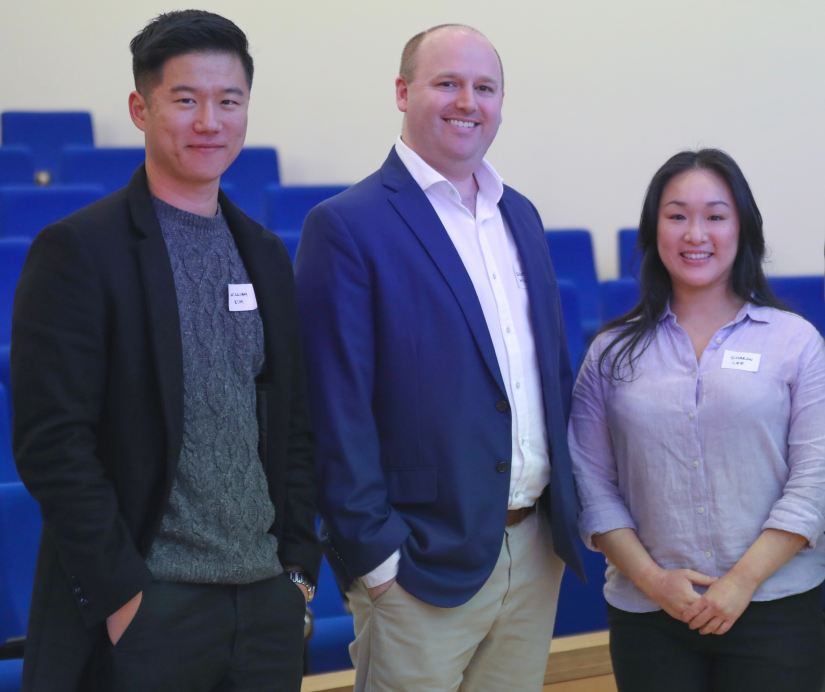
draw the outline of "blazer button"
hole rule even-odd
[[[496,471],[500,473],[506,473],[509,469],[510,465],[506,462],[500,462],[496,467]]]
[[[79,588],[80,584],[78,579],[75,575],[70,578],[70,583],[73,589],[74,588]]]
[[[500,412],[507,412],[511,409],[509,404],[506,400],[502,400],[496,403],[496,409]]]
[[[87,611],[90,609],[90,605],[89,601],[85,598],[81,598],[79,602],[80,606],[83,610]]]
[[[79,598],[83,596],[83,590],[79,587],[75,587],[73,590],[74,595]]]

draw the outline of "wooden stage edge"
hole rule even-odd
[[[552,641],[544,681],[544,692],[615,692],[616,688],[613,678],[608,645],[608,631],[602,631],[593,633],[557,638]],[[352,692],[356,673],[352,670],[303,677],[302,692]]]

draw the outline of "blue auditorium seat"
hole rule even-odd
[[[804,276],[770,277],[768,279],[770,286],[779,299],[810,322],[825,336],[825,298],[823,298],[823,289],[825,289],[825,280],[820,276]]]
[[[271,230],[276,232],[293,230],[302,228],[305,217],[312,208],[323,201],[346,190],[349,186],[290,186],[270,185],[265,188],[265,217],[264,225]]]
[[[599,313],[599,293],[591,235],[589,231],[581,229],[557,230],[546,230],[545,236],[557,278],[574,282],[577,286],[582,327],[585,337],[590,338],[600,326]]]
[[[13,459],[11,446],[10,419],[7,409],[7,401],[5,388],[0,384],[0,484],[12,482],[20,482]]]
[[[582,327],[579,306],[579,291],[578,286],[575,282],[562,279],[558,279],[558,286],[569,354],[574,373],[578,371],[584,354],[585,338]]]
[[[74,144],[94,146],[91,114],[88,112],[35,112],[7,111],[2,114],[2,145],[28,146],[31,150],[33,155],[35,170],[45,170],[50,172],[53,177],[58,173],[61,151],[63,147]]]
[[[280,183],[278,154],[273,147],[244,147],[233,163],[224,173],[221,179],[222,188],[226,184],[225,191],[236,205],[252,218],[260,223],[264,222],[264,188],[268,185]]]
[[[104,187],[98,185],[57,185],[46,187],[24,186],[7,186],[0,188],[0,237],[25,237],[32,238],[44,227],[92,203],[105,195]]]
[[[34,167],[32,154],[30,148],[19,146],[0,146],[0,185],[34,185]]]
[[[20,481],[13,459],[11,444],[11,422],[7,407],[7,391],[6,386],[0,384],[0,484]]]
[[[620,277],[631,277],[638,278],[640,274],[641,256],[641,252],[635,252],[635,246],[639,229],[633,228],[620,229],[617,236],[618,242],[619,272]]]
[[[343,600],[328,562],[324,557],[321,567],[316,595],[309,607],[313,611],[315,632],[309,643],[310,661],[310,672],[315,674],[352,668],[352,663],[348,651],[348,646],[354,639],[353,617],[347,613],[344,607]]]
[[[11,411],[11,404],[9,392],[9,348],[11,333],[11,318],[15,288],[31,241],[24,238],[0,238],[0,383],[5,389],[5,399],[7,403],[7,420]]]
[[[90,146],[74,146],[64,147],[61,161],[60,182],[71,184],[97,184],[103,187],[105,194],[109,194],[127,185],[136,169],[145,161],[145,149],[141,147],[115,148],[97,148]]]
[[[603,593],[605,582],[606,562],[603,554],[588,550],[579,541],[579,552],[582,556],[588,584],[583,584],[569,569],[565,569],[561,586],[553,637],[565,636],[608,629],[606,603]]]
[[[21,658],[16,660],[6,660],[0,661],[0,692],[19,692],[21,688],[22,672],[22,668],[23,662]]]
[[[8,639],[25,635],[32,592],[35,564],[42,524],[39,506],[20,482],[0,484],[0,644]]]
[[[600,283],[601,313],[602,321],[605,323],[626,313],[636,305],[640,298],[639,285],[635,278],[625,277]]]

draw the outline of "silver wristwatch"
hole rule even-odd
[[[315,596],[316,587],[304,573],[300,571],[289,571],[288,576],[291,581],[296,584],[301,584],[306,587],[308,593],[307,602],[311,602]]]

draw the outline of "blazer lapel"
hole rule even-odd
[[[151,199],[144,169],[142,165],[135,173],[129,185],[130,206],[134,223],[138,230],[144,237],[138,242],[138,252],[148,312],[150,337],[152,342],[155,368],[157,372],[162,403],[162,411],[168,435],[166,472],[167,488],[171,487],[182,444],[183,414],[183,364],[179,314],[174,279],[167,249]]]
[[[440,219],[422,189],[409,174],[393,148],[383,168],[385,184],[398,191],[390,197],[390,201],[430,255],[460,306],[484,361],[501,390],[502,394],[506,393],[500,369],[484,315],[474,287],[461,259]]]
[[[556,280],[552,272],[552,266],[548,259],[548,251],[539,220],[527,204],[511,202],[507,186],[500,202],[500,207],[504,218],[507,222],[517,247],[527,286],[530,304],[530,315],[541,380],[546,413],[548,417],[558,402],[552,398],[552,393],[558,391],[558,385],[553,385],[559,378],[547,369],[548,361],[552,369],[558,361],[552,354],[558,354],[558,340],[564,336],[559,326],[561,322],[558,304],[551,303],[557,295]]]
[[[531,319],[535,320],[550,314],[547,303],[548,295],[547,286],[548,282],[555,282],[555,278],[547,272],[547,264],[545,256],[548,252],[543,233],[540,239],[534,231],[539,221],[526,204],[512,204],[509,199],[509,195],[506,188],[499,205],[516,244],[525,276],[531,308]]]

